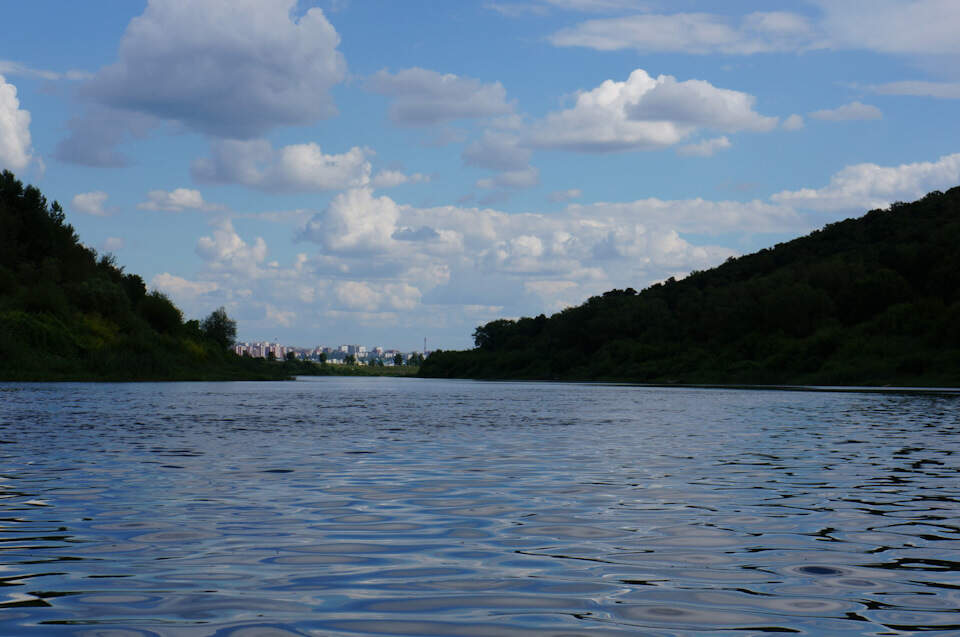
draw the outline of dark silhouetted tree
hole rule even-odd
[[[208,339],[212,340],[225,349],[231,347],[235,341],[236,337],[236,322],[228,317],[225,308],[221,306],[207,317],[201,324],[201,330]]]

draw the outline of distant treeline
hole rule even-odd
[[[721,266],[650,287],[637,294],[633,289],[612,290],[552,316],[494,321],[475,329],[473,351],[433,353],[421,368],[421,376],[522,379],[582,379],[674,383],[960,386],[960,190],[959,186],[946,192],[932,192],[919,201],[870,212],[861,218],[833,223],[804,237],[728,261]]]
[[[50,204],[35,186],[23,186],[9,170],[0,174],[0,380],[126,380],[275,379],[289,376],[283,365],[270,365],[265,361],[239,357],[227,350],[237,329],[221,307],[202,321],[184,321],[181,311],[161,292],[148,291],[140,275],[125,273],[110,254],[101,256],[81,243],[57,201]]]

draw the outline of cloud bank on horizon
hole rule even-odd
[[[83,241],[111,252],[196,317],[222,304],[239,321],[240,337],[303,344],[354,342],[414,348],[427,336],[432,347],[467,347],[474,326],[495,318],[552,313],[616,286],[640,288],[797,235],[837,219],[960,184],[960,153],[955,100],[960,99],[960,44],[951,26],[960,23],[960,4],[949,0],[793,0],[770,12],[760,0],[737,13],[719,2],[691,0],[672,13],[660,3],[631,0],[480,0],[426,8],[381,0],[364,2],[275,0],[151,0],[121,5],[60,6],[58,16],[25,2],[9,8],[21,28],[0,51],[0,165],[63,202]]]

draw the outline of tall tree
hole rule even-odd
[[[224,307],[221,307],[211,313],[201,324],[201,330],[205,336],[218,344],[225,349],[229,348],[234,344],[236,337],[236,322],[229,318]]]

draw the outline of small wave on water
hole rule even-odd
[[[326,378],[271,384],[0,385],[10,399],[0,409],[0,633],[2,635],[285,637],[291,635],[477,636],[860,635],[960,635],[960,395],[810,392]]]

